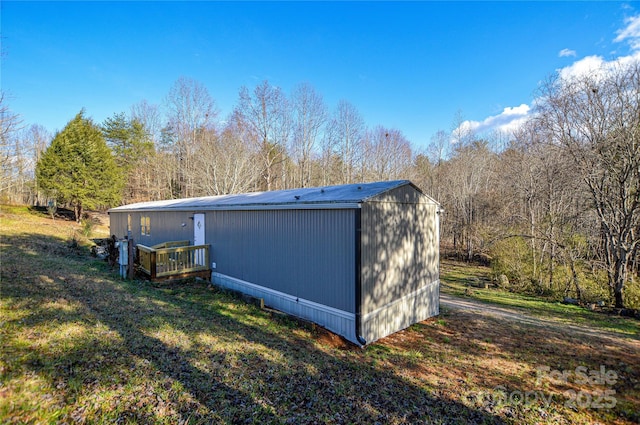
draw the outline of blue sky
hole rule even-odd
[[[343,98],[358,108],[370,128],[380,125],[401,130],[418,149],[427,145],[437,130],[451,131],[458,112],[472,129],[488,131],[509,128],[509,123],[529,114],[538,84],[556,71],[577,69],[587,63],[607,62],[639,54],[640,12],[632,2],[184,2],[1,2],[2,60],[1,89],[9,95],[9,107],[28,124],[41,124],[52,132],[61,129],[82,108],[98,123],[118,112],[129,112],[132,105],[144,100],[160,106],[175,81],[182,76],[192,78],[205,85],[224,119],[236,105],[240,87],[252,88],[265,79],[289,93],[297,83],[309,83],[320,93],[331,110]]]

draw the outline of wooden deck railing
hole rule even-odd
[[[181,241],[169,241],[154,245],[150,248],[159,249],[189,246],[190,242],[191,241],[185,240]]]
[[[176,279],[194,276],[198,276],[209,278],[209,245],[204,245],[188,246],[189,241],[177,241],[173,242],[167,242],[150,247],[139,244],[137,246],[140,269],[146,274],[150,276],[151,280],[170,279]]]

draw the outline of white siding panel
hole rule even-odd
[[[267,306],[318,324],[323,327],[357,344],[359,343],[355,337],[355,314],[353,313],[333,308],[301,298],[297,297],[252,283],[214,272],[211,279],[213,283],[221,287],[237,291],[258,298],[262,298]]]

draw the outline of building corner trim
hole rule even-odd
[[[361,208],[355,209],[355,292],[355,337],[361,346],[365,346],[367,342],[362,335],[362,289],[361,251]]]

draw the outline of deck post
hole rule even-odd
[[[156,250],[152,250],[150,253],[150,276],[151,280],[155,280],[157,276],[156,277],[157,272],[156,261]]]

